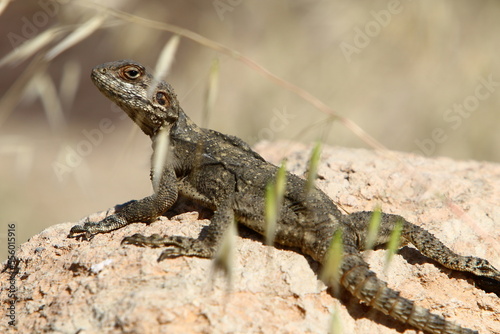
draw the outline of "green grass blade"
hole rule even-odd
[[[365,250],[369,250],[373,249],[375,243],[379,232],[381,220],[381,209],[378,205],[373,211],[368,227],[367,232],[365,244]]]
[[[338,309],[339,308],[335,307],[331,314],[330,327],[328,333],[331,334],[341,334],[343,333],[342,322],[341,318],[339,314]]]
[[[340,271],[343,260],[343,253],[342,230],[338,228],[335,232],[332,238],[330,245],[326,255],[326,260],[322,270],[321,276],[321,280],[331,287],[336,295],[339,290],[340,275]]]
[[[233,275],[235,259],[235,247],[237,232],[236,221],[232,220],[224,233],[218,250],[214,258],[212,274],[212,278],[216,271],[221,270],[225,276],[227,280],[227,288],[229,292],[232,286],[233,280]]]
[[[397,251],[399,249],[400,243],[400,239],[403,227],[403,220],[398,220],[400,221],[396,222],[395,226],[390,236],[387,249],[386,260],[384,268],[384,270],[387,270],[394,255]]]
[[[275,180],[271,182],[266,186],[265,207],[266,226],[265,229],[265,239],[267,245],[273,245],[275,236],[276,227],[283,202],[286,186],[286,162],[283,160],[276,174]]]
[[[315,186],[315,182],[317,175],[318,168],[321,154],[321,142],[317,141],[311,153],[311,155],[308,168],[307,178],[305,188],[306,197]]]

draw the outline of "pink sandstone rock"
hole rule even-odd
[[[250,233],[242,232],[251,238],[236,237],[232,281],[214,269],[212,260],[185,257],[156,262],[161,250],[119,245],[123,237],[138,233],[178,234],[196,237],[209,220],[198,220],[198,214],[191,212],[175,216],[170,220],[164,217],[149,225],[137,223],[107,234],[98,235],[90,242],[65,238],[74,222],[55,225],[34,236],[18,248],[19,272],[17,279],[16,328],[7,326],[6,316],[9,270],[0,274],[1,289],[0,333],[326,333],[338,323],[344,333],[418,333],[414,330],[360,303],[344,291],[335,299],[318,279],[318,265],[292,250],[266,247]],[[457,252],[487,258],[495,267],[500,268],[500,165],[471,161],[456,161],[444,158],[429,159],[410,154],[394,152],[383,154],[368,150],[324,147],[316,184],[347,212],[372,209],[379,204],[385,212],[400,214],[430,231]],[[386,251],[378,250],[367,253],[366,257],[374,271],[404,296],[451,320],[483,333],[500,333],[500,298],[479,288],[466,276],[436,265],[408,246],[394,256],[390,265],[384,270]],[[286,154],[288,169],[300,175],[304,174],[311,146],[284,142],[258,144],[256,148],[264,157],[276,164]]]

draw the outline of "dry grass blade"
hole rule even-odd
[[[65,106],[70,106],[73,102],[80,82],[81,72],[81,68],[80,64],[75,61],[67,61],[64,65],[62,76],[59,88],[61,100]]]
[[[33,59],[29,66],[27,68],[10,87],[6,93],[5,93],[0,101],[0,127],[10,114],[15,106],[17,104],[29,82],[35,77],[38,72],[46,70],[47,63],[37,57],[38,58]]]
[[[161,178],[163,174],[165,163],[167,162],[169,150],[169,132],[166,128],[161,128],[156,136],[154,140],[154,145],[152,167],[153,172],[152,179],[153,188],[156,193],[159,188],[161,182]]]
[[[36,53],[45,46],[52,42],[57,36],[59,34],[67,28],[56,27],[47,30],[42,33],[31,39],[26,41],[22,44],[9,53],[0,60],[0,67],[9,64],[14,65],[23,61],[30,57]]]
[[[39,72],[38,75],[33,78],[32,83],[37,93],[41,100],[50,125],[51,125],[52,129],[59,131],[64,127],[66,123],[64,117],[63,109],[54,84],[49,75],[45,72]]]
[[[219,62],[218,58],[214,58],[210,70],[207,88],[205,95],[205,101],[201,124],[202,127],[208,127],[209,118],[213,111],[215,106],[215,101],[217,97],[218,93],[218,86],[219,66]]]
[[[233,280],[233,271],[235,260],[235,247],[237,232],[236,223],[233,219],[230,223],[223,236],[213,262],[212,277],[213,278],[216,271],[218,270],[222,270],[227,279],[227,287],[229,292],[231,288]]]
[[[156,66],[155,72],[154,76],[161,80],[165,78],[169,71],[173,62],[175,54],[177,51],[180,40],[180,38],[178,35],[174,35],[166,44],[159,56]]]
[[[78,43],[83,40],[89,36],[100,27],[102,26],[107,16],[106,14],[101,13],[93,17],[71,33],[64,39],[58,44],[49,51],[45,56],[46,60],[51,60],[67,49]]]
[[[0,15],[1,15],[7,6],[11,1],[12,0],[0,0]]]
[[[154,77],[155,82],[151,85],[147,94],[148,96],[152,96],[153,92],[156,88],[159,81],[164,79],[167,75],[172,65],[176,51],[177,51],[180,40],[180,38],[178,35],[174,35],[166,44],[159,56],[156,66]]]
[[[86,7],[96,8],[100,11],[105,12],[120,19],[155,29],[167,31],[177,34],[216,51],[229,56],[239,61],[252,68],[265,77],[298,96],[310,104],[323,113],[334,116],[338,121],[354,133],[368,145],[384,152],[387,156],[394,157],[394,154],[390,153],[387,148],[367,133],[359,126],[351,120],[340,115],[319,99],[307,91],[281,78],[249,58],[235,50],[207,38],[192,31],[170,24],[147,19],[128,13],[98,4],[85,1],[78,1],[77,3]]]

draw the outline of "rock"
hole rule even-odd
[[[198,218],[197,213],[183,213],[169,220],[165,216],[150,225],[137,223],[107,234],[97,235],[89,242],[66,238],[74,222],[55,225],[34,236],[18,248],[19,272],[16,276],[16,327],[10,327],[5,320],[9,300],[7,296],[9,269],[0,274],[2,284],[0,333],[305,333],[326,333],[338,323],[345,333],[417,333],[412,329],[360,303],[344,291],[335,299],[318,279],[318,265],[293,250],[267,247],[253,234],[243,230],[245,238],[236,237],[232,281],[215,269],[211,260],[184,257],[156,262],[161,250],[119,244],[124,237],[136,233],[196,236],[210,221]],[[378,205],[386,212],[399,214],[429,230],[458,253],[484,257],[499,269],[500,211],[500,165],[473,161],[456,161],[444,158],[429,159],[410,154],[394,152],[383,154],[368,150],[324,147],[316,184],[347,212],[372,209]],[[500,298],[475,286],[470,276],[443,268],[422,256],[410,245],[394,256],[388,268],[384,270],[386,252],[382,249],[365,254],[374,271],[405,297],[412,299],[451,320],[483,333],[500,333]],[[300,175],[305,171],[311,146],[282,142],[258,144],[257,150],[265,157],[276,164],[286,151],[288,169]]]

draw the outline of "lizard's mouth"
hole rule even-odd
[[[150,113],[139,106],[146,106],[150,103],[144,97],[133,94],[126,95],[124,92],[130,92],[130,90],[125,89],[124,85],[117,80],[110,79],[108,74],[102,69],[94,68],[91,73],[91,78],[96,87],[100,90],[101,93],[113,101],[117,105],[140,127],[143,132],[149,136],[153,135],[159,126],[154,121],[149,118]]]
[[[112,99],[114,102],[118,96],[119,99],[119,94],[116,94],[112,93],[118,89],[112,85],[106,78],[105,74],[101,73],[98,69],[93,69],[91,75],[91,79],[94,84],[99,90],[104,95],[109,98],[113,98]]]

